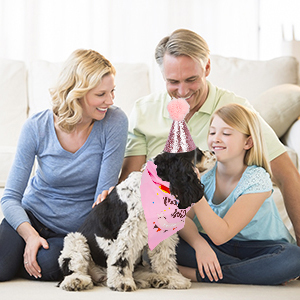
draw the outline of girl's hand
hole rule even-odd
[[[43,248],[48,250],[49,246],[46,240],[38,235],[30,235],[26,241],[26,244],[23,257],[24,257],[24,266],[26,270],[30,276],[34,276],[36,278],[41,278],[41,269],[36,260],[37,253],[40,247],[44,247]]]
[[[194,170],[199,180],[201,180],[201,176],[199,171],[195,166]]]
[[[218,280],[223,278],[222,270],[217,257],[215,253],[208,243],[206,243],[201,245],[202,246],[197,249],[196,250],[196,257],[198,265],[198,268],[201,278],[205,278],[205,273],[206,275],[210,281],[218,281]]]
[[[98,195],[97,199],[93,204],[92,208],[93,208],[104,200],[113,189],[115,187],[113,186],[108,189],[110,190],[105,190],[100,194]]]

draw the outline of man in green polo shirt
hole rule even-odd
[[[182,29],[174,31],[170,36],[163,38],[157,46],[155,54],[156,60],[160,67],[165,81],[167,91],[163,93],[150,95],[136,101],[130,118],[129,135],[120,181],[124,180],[130,172],[140,170],[142,165],[150,158],[162,151],[167,140],[172,121],[168,114],[167,105],[171,98],[185,98],[190,106],[190,111],[185,119],[195,144],[203,150],[208,149],[207,138],[210,117],[215,110],[228,103],[239,103],[254,110],[248,101],[232,93],[214,86],[205,79],[210,72],[209,48],[204,39],[194,32],[187,30]],[[297,242],[300,247],[300,176],[281,143],[274,132],[261,117],[261,123],[269,154],[274,180],[279,187],[284,197],[286,207],[295,230]]]

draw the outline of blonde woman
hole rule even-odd
[[[63,245],[63,238],[69,231],[76,231],[90,211],[98,195],[117,183],[126,145],[128,123],[126,115],[118,108],[113,106],[115,84],[114,80],[115,69],[105,57],[93,50],[75,50],[66,62],[60,75],[56,87],[51,90],[53,109],[40,112],[29,118],[24,125],[20,137],[15,157],[1,202],[5,218],[0,226],[0,281],[6,281],[18,276],[31,279],[52,280],[59,280],[61,275],[57,261]],[[39,161],[36,173],[30,180],[30,175],[35,158]]]
[[[300,276],[300,247],[295,245],[295,241],[283,224],[272,197],[272,191],[271,172],[265,151],[264,141],[261,134],[260,123],[256,114],[243,106],[236,104],[227,104],[213,114],[211,121],[208,138],[208,147],[216,153],[217,161],[216,166],[200,179],[205,187],[205,195],[189,212],[185,227],[179,232],[182,239],[178,248],[177,257],[180,270],[185,276],[195,281],[218,282],[225,283],[274,285],[283,283]]]

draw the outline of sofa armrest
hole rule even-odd
[[[299,161],[300,155],[300,119],[297,120],[297,121],[293,123],[286,133],[282,138],[282,142],[288,147],[292,149],[297,155],[296,154],[297,163],[296,165],[299,171],[300,171]]]

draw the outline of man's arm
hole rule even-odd
[[[286,152],[271,161],[271,167],[275,184],[279,187],[284,199],[285,206],[294,228],[295,233],[298,246],[300,246],[300,175],[287,153]]]
[[[138,156],[129,156],[124,158],[121,175],[120,174],[119,182],[120,182],[126,179],[131,172],[136,171],[140,171],[144,163],[146,163],[146,156],[144,155],[140,155]]]

